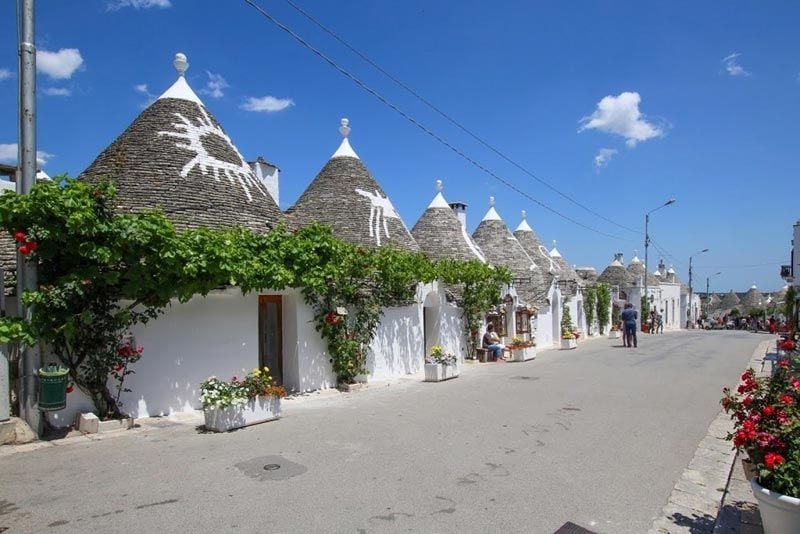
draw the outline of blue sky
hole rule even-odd
[[[781,287],[778,262],[788,263],[792,224],[800,215],[797,206],[797,126],[800,122],[800,3],[788,1],[759,4],[743,1],[645,3],[634,1],[581,2],[475,1],[449,2],[352,0],[337,2],[294,0],[323,23],[466,126],[543,179],[608,218],[635,229],[643,228],[644,212],[675,196],[677,203],[652,215],[651,234],[685,281],[689,255],[706,247],[712,251],[695,259],[695,287],[705,289],[705,276],[721,270],[711,289],[743,291],[754,282],[764,291]],[[339,145],[339,118],[350,118],[352,145],[387,192],[410,229],[433,197],[435,179],[442,178],[446,199],[468,202],[468,224],[472,231],[486,211],[489,194],[497,197],[497,210],[513,230],[525,208],[529,222],[547,244],[554,239],[569,263],[605,268],[616,251],[643,256],[643,236],[618,227],[575,206],[498,157],[393,84],[293,10],[284,0],[258,0],[262,6],[386,97],[497,174],[558,211],[618,239],[591,232],[538,207],[457,156],[352,83],[239,0],[90,0],[66,2],[38,1],[37,46],[41,51],[39,81],[39,150],[46,152],[46,172],[77,175],[132,121],[153,94],[158,95],[174,81],[173,54],[184,51],[190,63],[187,79],[248,159],[261,155],[281,166],[281,208],[291,205]],[[14,1],[0,3],[0,130],[0,159],[8,160],[16,139],[16,30]],[[247,102],[261,103],[262,112],[247,110]],[[660,253],[650,247],[651,271]]]

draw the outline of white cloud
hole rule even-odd
[[[128,7],[132,7],[135,9],[147,9],[156,7],[159,8],[170,8],[172,5],[170,0],[113,0],[108,3],[107,8],[110,11],[114,11]]]
[[[292,106],[295,104],[293,100],[289,98],[278,98],[271,96],[266,96],[262,97],[249,97],[245,103],[241,105],[241,108],[248,111],[261,112],[277,112]]]
[[[214,98],[220,98],[224,96],[223,90],[229,86],[225,79],[219,74],[213,73],[207,70],[206,72],[209,78],[205,88],[201,90],[201,93],[206,94]]]
[[[747,71],[738,63],[738,58],[742,55],[739,53],[734,53],[722,59],[722,62],[727,73],[731,76],[751,76],[751,72]]]
[[[595,156],[594,160],[596,171],[607,166],[614,155],[618,154],[618,150],[614,149],[606,148],[601,148]]]
[[[50,87],[46,87],[41,90],[42,93],[49,96],[71,96],[71,90],[66,88]]]
[[[83,59],[78,49],[70,48],[66,49],[61,49],[57,52],[53,52],[44,50],[38,50],[36,58],[37,64],[37,70],[54,79],[68,79],[83,65]]]
[[[11,143],[9,144],[0,144],[0,162],[3,162],[15,164],[17,162],[18,154],[18,147],[17,143]],[[43,151],[37,151],[37,164],[40,166],[44,166],[48,160],[54,157],[54,155]]]
[[[605,97],[597,104],[597,108],[592,115],[581,119],[581,126],[578,131],[594,129],[609,133],[615,134],[625,137],[627,145],[632,148],[638,143],[652,138],[661,137],[663,133],[662,129],[652,123],[647,121],[639,109],[641,98],[638,92],[624,92],[616,96],[609,95]]]
[[[149,88],[147,84],[138,84],[134,86],[134,90],[139,93],[147,97],[147,99],[144,103],[140,104],[140,108],[144,109],[151,105],[157,98],[157,95],[150,93]]]
[[[0,81],[3,80],[9,79],[13,77],[13,73],[8,69],[2,68],[0,68]]]

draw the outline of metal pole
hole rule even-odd
[[[645,265],[644,288],[644,294],[645,302],[648,302],[648,277],[649,271],[648,260],[649,234],[649,213],[646,213],[645,226]],[[645,319],[644,314],[644,307],[642,310],[642,317],[639,319],[642,321],[642,325]]]
[[[710,293],[709,295],[710,287],[710,277],[707,277],[707,281],[706,300],[706,314],[708,315],[710,312]]]
[[[692,271],[692,256],[690,256],[689,261],[689,293],[688,314],[687,321],[689,322],[689,326],[693,326],[693,316],[692,312],[693,302],[693,294]]]
[[[37,161],[36,126],[36,56],[34,30],[34,0],[19,0],[20,33],[19,52],[19,151],[18,159],[19,172],[16,191],[20,194],[28,194],[35,183]],[[20,414],[37,435],[41,435],[41,414],[38,409],[37,390],[37,373],[40,357],[38,346],[22,348],[21,355],[20,400]],[[18,296],[20,316],[31,319],[32,308],[23,305],[21,297],[25,290],[35,290],[37,286],[37,275],[35,265],[26,261],[22,255],[17,253]]]

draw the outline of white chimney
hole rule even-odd
[[[467,204],[460,202],[450,202],[449,205],[456,215],[461,224],[463,228],[466,228],[466,212]]]
[[[279,201],[279,177],[280,169],[275,165],[266,161],[261,155],[254,162],[248,162],[248,164],[255,175],[265,186],[267,190],[273,199],[276,205],[280,206]]]

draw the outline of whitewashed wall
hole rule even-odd
[[[417,372],[422,369],[425,352],[422,307],[419,303],[408,306],[387,308],[383,316],[372,343],[367,357],[368,381],[381,380]]]

